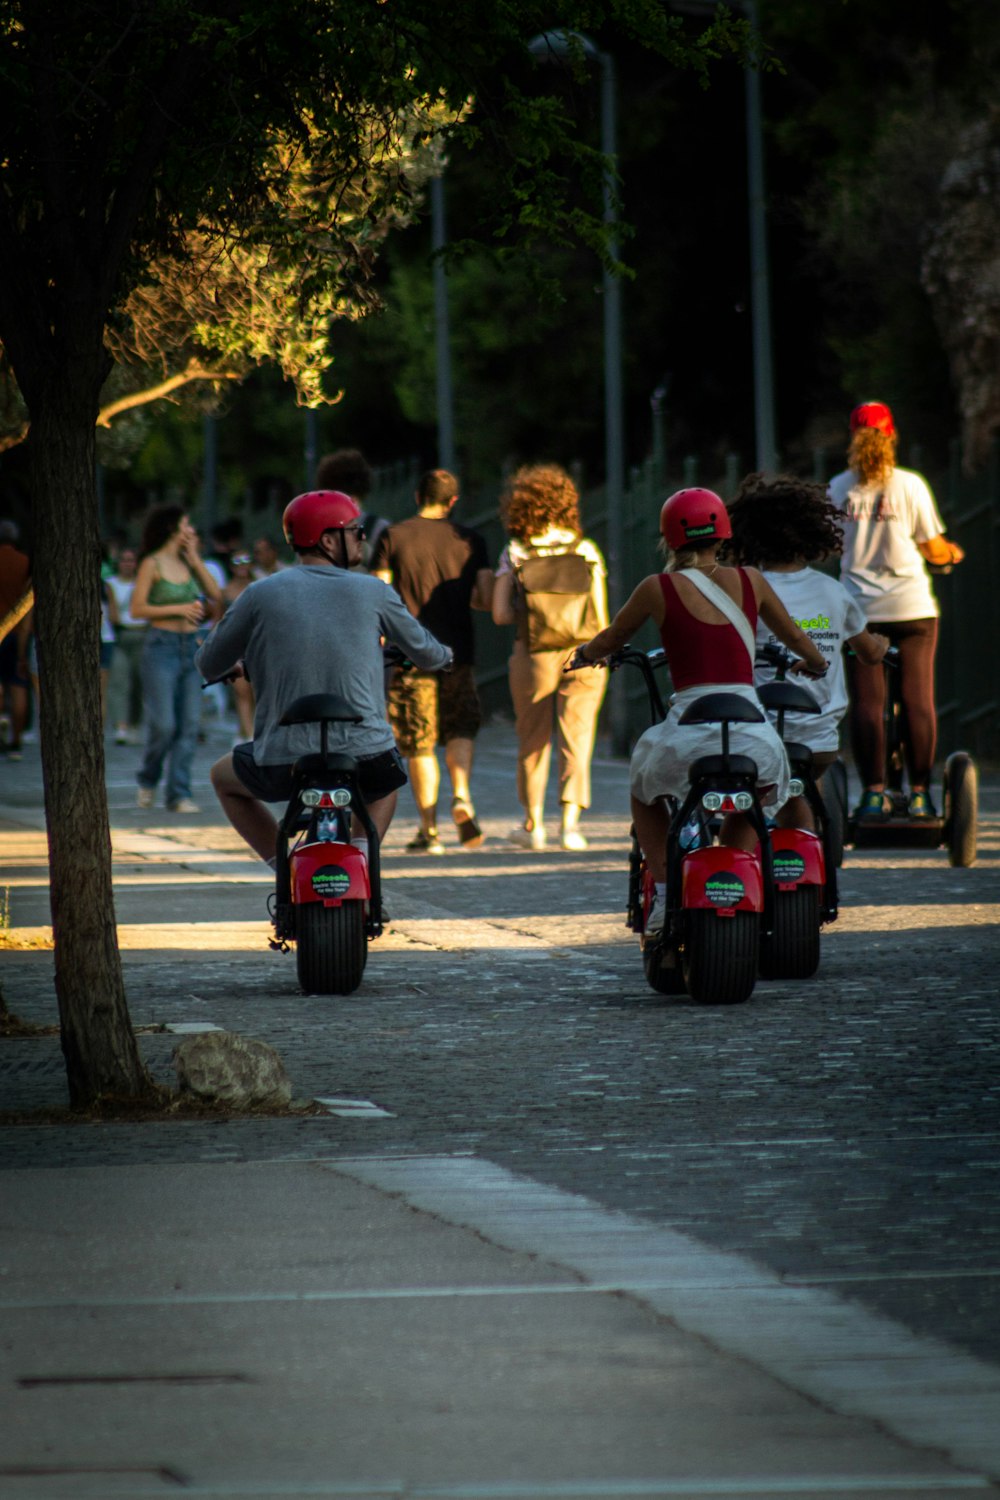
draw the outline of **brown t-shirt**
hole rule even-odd
[[[448,518],[431,519],[418,515],[393,525],[380,537],[371,562],[372,572],[388,572],[408,609],[431,634],[454,651],[455,664],[473,664],[474,654],[474,633],[470,602],[479,571],[490,568],[485,540],[479,533]]]

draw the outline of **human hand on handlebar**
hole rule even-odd
[[[585,668],[605,665],[605,661],[594,661],[583,655],[583,645],[576,647],[572,655],[564,665],[563,671],[567,673]]]
[[[830,665],[829,661],[824,659],[821,669],[817,669],[799,657],[790,663],[789,671],[797,675],[803,675],[814,680],[821,680],[827,675]]]

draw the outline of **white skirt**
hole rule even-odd
[[[689,788],[689,768],[701,756],[722,753],[722,729],[719,723],[680,725],[679,720],[691,703],[711,693],[734,693],[761,708],[756,690],[748,684],[711,684],[691,687],[676,693],[666,718],[643,733],[633,749],[630,768],[631,793],[642,803],[652,804],[667,794],[683,800]],[[762,723],[730,723],[729,728],[729,752],[750,757],[758,767],[758,786],[774,788],[763,799],[769,807],[780,807],[788,798],[789,767],[784,748],[774,727],[766,721]]]

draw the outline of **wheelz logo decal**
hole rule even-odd
[[[779,850],[773,853],[773,874],[776,882],[787,883],[793,883],[801,880],[805,872],[805,863],[803,858],[792,851]]]
[[[342,897],[350,887],[351,878],[348,872],[339,866],[327,866],[314,871],[311,880],[313,890],[318,897],[325,899],[329,899]]]
[[[706,881],[704,889],[706,898],[717,906],[735,906],[746,894],[743,882],[734,873],[722,872],[712,876]]]

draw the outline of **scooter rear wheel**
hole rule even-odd
[[[802,884],[792,891],[777,891],[774,902],[774,925],[771,935],[762,937],[759,970],[762,979],[806,978],[815,974],[820,962],[820,887]]]
[[[830,830],[830,845],[834,864],[837,868],[842,867],[847,828],[848,797],[846,769],[841,761],[837,760],[831,764],[823,774],[821,793]]]
[[[320,903],[309,903],[299,906],[296,913],[296,953],[298,981],[304,993],[349,995],[361,985],[367,954],[367,941],[364,928],[364,909],[361,901],[349,900],[338,906],[327,907]]]
[[[756,981],[759,955],[759,915],[755,912],[737,911],[730,917],[720,917],[713,911],[696,909],[685,913],[685,942],[683,968],[687,991],[695,1001],[708,1004],[736,1004],[744,1002],[752,992]]]

